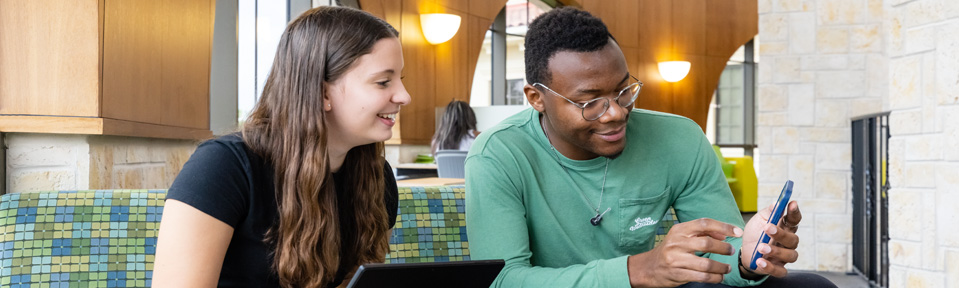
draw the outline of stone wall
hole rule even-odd
[[[6,170],[7,184],[6,189],[8,193],[57,190],[108,189],[166,189],[171,185],[173,180],[195,149],[197,142],[190,140],[173,140],[109,136],[13,133],[4,134],[7,147]]]
[[[959,0],[760,0],[760,54],[757,139],[761,150],[760,203],[771,203],[786,177],[796,181],[795,198],[800,201],[804,217],[801,231],[800,260],[789,268],[838,271],[851,271],[851,186],[850,182],[851,146],[850,117],[891,110],[889,154],[890,244],[890,287],[959,287],[959,230],[953,228],[959,221],[959,58]]]
[[[849,271],[851,267],[851,241],[852,237],[850,184],[851,144],[850,117],[883,111],[886,107],[886,81],[887,61],[883,55],[883,42],[880,36],[883,19],[881,1],[839,0],[799,1],[760,0],[759,49],[761,61],[758,71],[757,118],[757,141],[762,154],[758,161],[761,167],[759,203],[773,203],[786,179],[796,181],[793,199],[798,200],[804,216],[799,236],[802,240],[798,249],[801,256],[797,263],[790,265],[791,269]]]
[[[889,145],[890,217],[890,239],[889,247],[891,287],[959,287],[959,229],[955,228],[959,220],[959,0],[931,0],[911,1],[893,0],[886,3],[885,18],[889,65],[888,80],[891,137]]]

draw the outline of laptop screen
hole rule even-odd
[[[421,263],[367,264],[361,265],[347,287],[352,288],[395,287],[481,287],[486,288],[490,286],[505,265],[504,260],[474,260],[471,261],[437,262]]]

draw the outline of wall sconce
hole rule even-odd
[[[423,33],[429,43],[435,45],[443,43],[451,39],[457,32],[461,22],[461,17],[457,15],[438,13],[431,14],[420,14],[420,22]]]
[[[664,80],[668,82],[677,82],[685,78],[690,70],[691,64],[689,61],[668,61],[666,62],[659,62],[658,65],[659,71]]]

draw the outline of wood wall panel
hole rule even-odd
[[[97,0],[68,1],[48,0],[11,1],[0,1],[0,114],[15,115],[54,115],[95,117],[99,115],[99,52],[99,9]]]
[[[758,10],[756,1],[744,0],[710,1],[701,0],[581,0],[582,8],[603,20],[617,39],[630,36],[633,31],[639,32],[635,41],[625,38],[619,41],[627,58],[630,69],[645,84],[637,105],[641,108],[677,114],[693,119],[704,129],[712,96],[727,60],[737,49],[758,33]],[[666,83],[658,73],[658,61],[690,60],[692,66],[689,75],[677,83]],[[635,22],[629,19],[631,15],[636,18]]]
[[[209,128],[209,79],[214,0],[195,1],[190,0],[135,1],[108,0],[104,5],[103,80],[102,107],[102,117],[112,119],[191,128]]]
[[[734,54],[737,48],[753,37],[758,34],[758,13],[744,13],[747,11],[758,11],[758,5],[757,1],[707,1],[706,27],[727,27],[725,33],[706,33],[706,45],[713,48],[706,51],[707,55],[720,57]],[[730,17],[730,15],[735,15],[735,17]]]
[[[672,38],[672,54],[682,54],[705,55],[706,47],[706,8],[705,1],[701,0],[671,0],[673,15],[671,25],[673,26],[672,33],[669,37]]]

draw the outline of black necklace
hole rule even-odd
[[[598,226],[602,220],[604,215],[611,210],[611,206],[601,213],[598,211],[601,207],[603,199],[607,174],[608,170],[609,158],[607,158],[604,171],[604,175],[599,205],[594,206],[586,195],[582,191],[578,184],[574,181],[572,182],[579,188],[577,191],[595,213],[596,211],[596,215],[590,219],[590,223],[594,226]],[[541,127],[552,149],[553,155],[557,162],[563,169],[571,181],[572,179],[566,167],[560,160],[558,156],[558,152],[552,144],[548,134],[546,131],[544,119],[541,117]]]

